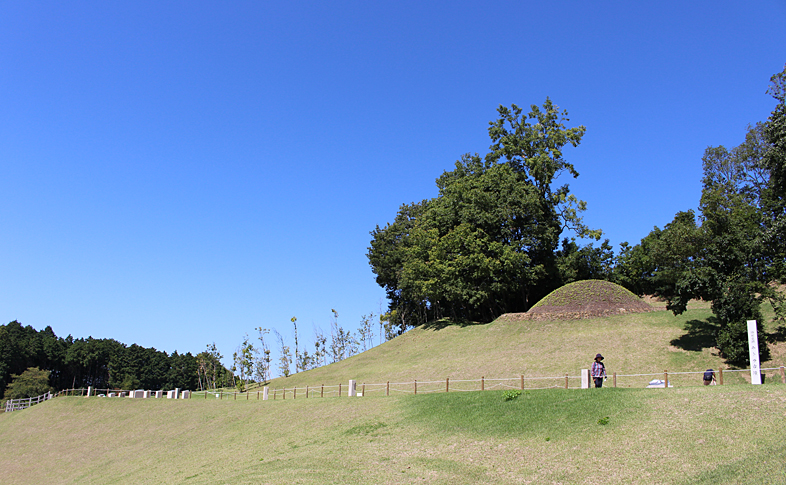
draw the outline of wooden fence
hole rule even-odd
[[[510,378],[455,379],[447,378],[443,380],[372,383],[357,383],[353,380],[348,384],[307,386],[303,387],[264,388],[254,391],[243,392],[219,390],[188,392],[186,399],[253,400],[279,400],[336,397],[405,394],[423,394],[439,392],[464,392],[501,390],[576,389],[593,387],[591,379],[565,374],[561,376],[543,377],[522,375]],[[702,386],[704,371],[672,372],[665,370],[659,373],[625,374],[613,372],[608,374],[603,387],[641,388],[646,387],[664,388]],[[134,391],[111,389],[67,389],[47,398],[66,396],[132,397]],[[762,382],[775,380],[786,384],[786,367],[761,368]],[[717,385],[729,384],[729,378],[741,373],[750,374],[750,369],[721,369],[714,370]],[[736,377],[732,381],[744,382],[744,378]],[[764,371],[770,372],[766,379]],[[11,410],[25,408],[17,407]]]
[[[5,412],[10,412],[25,409],[31,406],[45,401],[53,398],[53,393],[49,392],[39,396],[20,399],[7,400],[4,407]]]

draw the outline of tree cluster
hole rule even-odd
[[[691,210],[677,213],[673,221],[662,229],[656,228],[636,246],[623,246],[615,272],[619,282],[638,294],[651,293],[668,298],[668,308],[676,314],[682,313],[690,299],[700,298],[711,302],[717,325],[715,334],[716,346],[730,363],[745,365],[749,360],[747,345],[747,320],[757,320],[761,334],[762,315],[759,307],[764,300],[772,302],[777,318],[784,318],[783,294],[777,287],[784,282],[786,227],[784,195],[786,164],[786,69],[773,77],[769,92],[778,102],[767,121],[750,126],[742,144],[730,150],[722,146],[706,148],[703,159],[703,186],[698,215]],[[766,359],[767,346],[761,348]]]
[[[542,108],[534,105],[526,116],[518,106],[498,107],[499,118],[489,124],[490,152],[484,156],[465,154],[455,165],[454,170],[444,172],[436,181],[440,194],[435,198],[401,206],[393,222],[371,232],[372,240],[367,255],[378,284],[385,288],[390,305],[385,321],[399,333],[412,326],[445,317],[455,320],[489,321],[506,312],[525,311],[543,296],[564,282],[560,269],[566,270],[566,275],[581,266],[579,250],[567,242],[564,256],[558,252],[561,233],[572,229],[577,236],[599,239],[601,231],[592,231],[584,225],[580,215],[587,205],[570,194],[569,185],[556,186],[555,181],[562,172],[577,178],[577,170],[562,157],[565,145],[578,146],[585,132],[585,126],[566,128],[567,115],[547,98]]]
[[[176,351],[170,355],[165,352],[133,344],[129,346],[112,339],[57,337],[50,326],[39,332],[29,325],[23,327],[17,320],[0,326],[0,389],[6,389],[12,383],[14,375],[21,376],[29,367],[48,372],[49,385],[55,389],[77,388],[91,386],[96,388],[143,389],[196,389],[199,384],[198,373],[199,365],[197,359],[189,353],[180,354]]]

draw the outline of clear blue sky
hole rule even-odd
[[[765,92],[771,75],[782,70],[786,59],[786,2],[430,2],[401,0],[393,2],[0,2],[0,179],[3,185],[0,215],[0,321],[16,320],[40,330],[50,324],[59,336],[110,338],[167,351],[198,352],[214,341],[226,357],[258,326],[276,329],[291,340],[291,316],[299,318],[302,344],[313,345],[313,325],[328,331],[333,307],[342,326],[354,329],[362,316],[385,307],[383,290],[376,285],[366,258],[371,230],[392,220],[400,204],[436,196],[435,179],[466,152],[486,153],[490,143],[486,130],[499,104],[541,105],[547,96],[570,113],[571,124],[588,127],[582,145],[565,153],[581,175],[570,182],[573,193],[588,203],[585,222],[604,231],[613,244],[638,242],[655,226],[667,224],[678,211],[697,207],[700,191],[701,157],[707,145],[738,145],[748,125],[767,118],[775,103]]]

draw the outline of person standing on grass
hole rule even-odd
[[[601,362],[605,358],[599,353],[595,355],[595,360],[591,367],[591,376],[593,377],[596,388],[601,388],[606,374],[605,365]]]

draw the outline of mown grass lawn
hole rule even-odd
[[[527,390],[517,398],[506,402],[501,391],[454,393],[383,397],[306,399],[281,401],[145,400],[61,397],[21,412],[0,416],[0,438],[4,451],[0,459],[3,483],[320,483],[666,483],[786,483],[786,460],[782,424],[786,414],[786,385],[775,383],[759,386],[746,385],[658,389]]]

